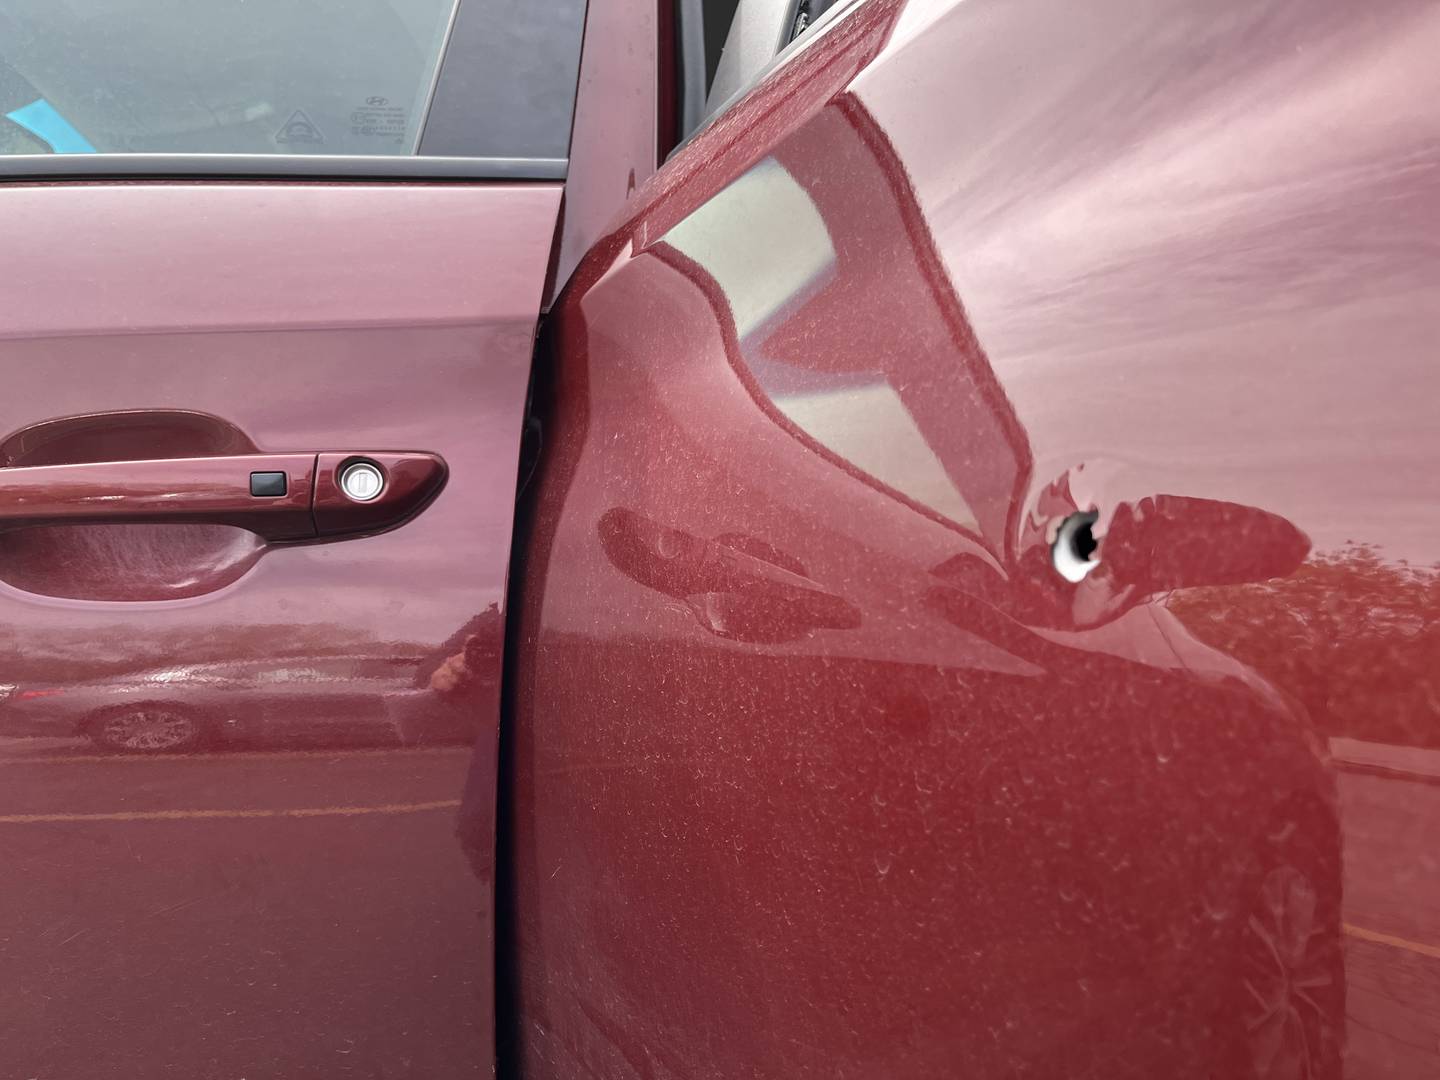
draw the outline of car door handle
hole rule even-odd
[[[433,453],[379,453],[257,454],[0,468],[0,529],[63,524],[108,523],[200,523],[232,525],[252,531],[270,541],[325,539],[378,532],[399,525],[423,508],[442,488],[447,472],[444,461]]]

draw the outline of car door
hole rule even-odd
[[[7,1076],[460,1076],[492,1073],[492,814],[501,632],[519,440],[533,338],[561,203],[584,4],[425,0],[72,5],[0,2],[0,703],[0,1072]]]
[[[1440,185],[1421,161],[1437,133],[1428,95],[1435,21],[1410,8],[1115,2],[1078,24],[1060,3],[865,3],[834,7],[672,158],[579,268],[548,322],[534,392],[545,451],[521,505],[504,739],[502,1036],[532,1076],[1418,1076],[1433,1073],[1435,952],[1433,648],[1436,429],[1422,388],[1434,388],[1436,251],[1413,225],[1435,215]]]

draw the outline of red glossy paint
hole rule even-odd
[[[435,455],[414,453],[332,453],[317,455],[314,500],[314,524],[320,537],[375,532],[398,526],[418,512],[439,493],[446,476],[445,463]],[[340,478],[347,466],[360,461],[379,467],[383,478],[383,489],[372,499],[360,503],[351,499],[340,488]]]
[[[180,457],[192,454],[219,456],[259,453],[258,449],[243,432],[218,417],[194,411],[166,409],[116,410],[58,418],[29,425],[0,440],[0,468]]]
[[[588,7],[571,143],[569,171],[547,302],[562,288],[588,249],[595,244],[637,188],[655,172],[665,119],[674,113],[661,104],[661,60],[659,36],[664,26],[673,25],[659,10],[668,0],[618,0]]]
[[[140,495],[145,519],[161,504],[204,500],[192,523],[55,524],[0,532],[0,854],[7,872],[0,908],[0,1074],[7,1076],[488,1076],[493,1069],[491,923],[494,768],[502,615],[520,428],[534,332],[561,190],[555,184],[79,183],[0,186],[0,384],[0,492],[18,476],[86,475],[85,496]],[[230,517],[252,464],[233,456],[301,451],[286,463],[297,504],[309,516],[309,471],[321,450],[316,512],[323,530],[401,528],[335,543],[271,544],[250,516]],[[356,519],[333,498],[333,469],[357,452],[388,470],[392,488]]]
[[[521,518],[507,749],[506,1036],[527,1076],[1433,1076],[1440,1067],[1440,873],[1430,852],[1440,810],[1440,726],[1435,691],[1439,430],[1433,421],[1439,261],[1423,226],[1440,212],[1431,54],[1440,24],[1423,5],[1109,3],[1079,22],[1057,1],[871,3],[861,4],[693,142],[636,195],[627,220],[591,254],[553,310],[536,389],[546,449]],[[1100,564],[1078,584],[1059,576],[1051,548],[1063,520],[1095,511]]]
[[[316,460],[313,454],[262,454],[228,457],[106,462],[13,468],[0,472],[0,528],[108,522],[207,523],[239,526],[269,540],[291,540],[315,537],[317,528],[312,513]],[[251,472],[280,472],[287,476],[287,490],[282,496],[261,499],[251,495]]]

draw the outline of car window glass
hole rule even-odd
[[[508,0],[0,0],[0,154],[167,154],[416,155],[427,116],[442,115],[448,130],[433,153],[464,156],[565,156],[584,7],[583,0],[560,0],[540,7]],[[461,76],[478,68],[485,75],[478,87]],[[464,30],[464,56],[452,47]],[[455,90],[445,94],[441,73]]]
[[[788,41],[787,32],[795,0],[741,0],[727,28],[717,62],[707,83],[706,113],[714,112],[718,106],[750,83]],[[707,36],[707,59],[713,43]]]
[[[714,83],[722,52],[724,48],[739,6],[739,0],[702,0],[703,16],[706,78],[705,83],[707,95]]]

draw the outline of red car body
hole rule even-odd
[[[0,633],[8,634],[0,719],[0,847],[9,868],[0,945],[0,1057],[7,1075],[706,1077],[1422,1077],[1440,1067],[1440,873],[1431,854],[1437,787],[1434,344],[1440,259],[1425,227],[1440,213],[1426,8],[1116,2],[1079,16],[1052,0],[843,4],[661,165],[675,122],[672,11],[636,0],[590,10],[566,180],[49,179],[0,185],[9,269],[0,287]],[[306,727],[304,695],[255,689],[166,700],[156,671],[265,668],[302,680],[307,658],[427,729],[476,731],[462,747],[404,735],[373,747],[376,709]],[[80,689],[99,703],[74,719],[79,734],[168,707],[195,737],[148,758],[35,737],[35,718]],[[383,499],[352,503],[340,476],[357,459],[385,473]],[[416,674],[384,691],[361,664],[379,656],[412,658]],[[285,472],[285,504],[259,504],[249,472]],[[268,742],[226,745],[229,726],[264,711]]]

